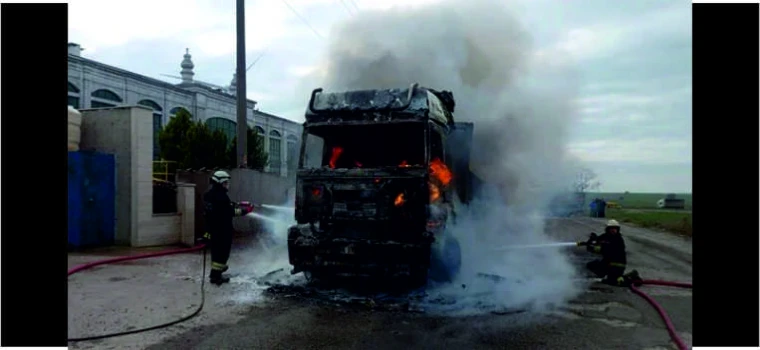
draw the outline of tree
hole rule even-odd
[[[159,143],[161,150],[161,158],[172,161],[176,161],[179,169],[222,168],[230,168],[236,166],[236,141],[234,137],[231,143],[225,134],[220,130],[213,131],[204,123],[200,121],[193,122],[189,113],[184,110],[180,110],[159,133]],[[252,129],[247,128],[247,153],[248,168],[262,170],[268,164],[268,155],[264,149],[264,139]]]
[[[158,140],[160,148],[160,157],[165,160],[178,161],[182,160],[187,153],[188,142],[186,142],[190,129],[194,126],[190,114],[185,109],[180,109],[174,117],[170,119],[166,126],[160,130]]]
[[[597,176],[595,172],[588,168],[583,168],[578,172],[576,180],[575,185],[576,192],[584,193],[590,190],[598,189],[602,183],[597,180]]]
[[[265,150],[264,139],[255,131],[252,128],[248,127],[246,132],[247,136],[247,168],[263,171],[264,167],[268,164],[268,154]],[[233,138],[233,139],[227,155],[228,162],[231,166],[235,166],[237,163],[237,137]]]
[[[226,155],[228,141],[223,132],[219,130],[212,132],[204,122],[196,121],[188,134],[186,142],[188,143],[187,152],[183,156],[181,163],[183,168],[190,168],[195,169],[204,168],[214,168],[219,167],[223,168],[230,167]]]
[[[171,161],[176,161],[179,169],[194,169],[205,168],[228,167],[229,163],[227,159],[227,147],[228,141],[226,135],[220,130],[212,132],[206,124],[200,121],[193,122],[188,112],[180,110],[159,133],[159,144],[161,148],[161,158]]]

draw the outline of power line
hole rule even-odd
[[[268,47],[267,47],[256,57],[250,65],[246,68],[246,72],[250,70],[266,53],[268,49]]]
[[[354,16],[354,14],[351,10],[349,6],[347,4],[345,0],[340,0],[340,4],[341,3],[343,7],[347,12],[350,16]]]
[[[282,0],[282,1],[295,15],[301,19],[303,23],[309,27],[314,33],[316,35],[321,39],[325,39],[324,38],[310,23],[293,8],[286,0]]]
[[[356,0],[348,0],[353,6],[357,11],[361,11],[360,10],[358,6],[355,1]]]

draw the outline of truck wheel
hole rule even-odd
[[[443,240],[442,245],[439,249],[433,249],[431,259],[431,264],[429,274],[430,279],[436,282],[450,282],[456,277],[460,270],[461,266],[461,249],[459,241],[452,237],[448,236]]]

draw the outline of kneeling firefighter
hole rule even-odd
[[[226,171],[215,171],[210,179],[211,187],[204,195],[205,209],[206,231],[204,238],[210,245],[211,251],[211,262],[210,282],[217,285],[229,282],[229,277],[221,275],[228,269],[227,263],[231,250],[233,231],[232,217],[245,215],[253,211],[253,207],[250,202],[233,203],[228,195],[230,176]]]
[[[578,242],[578,246],[586,246],[586,249],[590,252],[601,254],[603,258],[592,261],[587,264],[587,268],[603,279],[603,283],[619,286],[627,286],[639,279],[638,272],[634,270],[628,274],[624,274],[627,262],[625,242],[620,232],[620,224],[615,220],[609,220],[606,225],[604,234],[598,236],[592,232],[588,241],[584,242]]]

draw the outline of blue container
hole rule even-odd
[[[115,157],[109,153],[81,152],[69,152],[68,157],[68,240],[69,246],[75,248],[91,246],[100,246],[113,244],[115,236],[115,192],[116,188]]]

